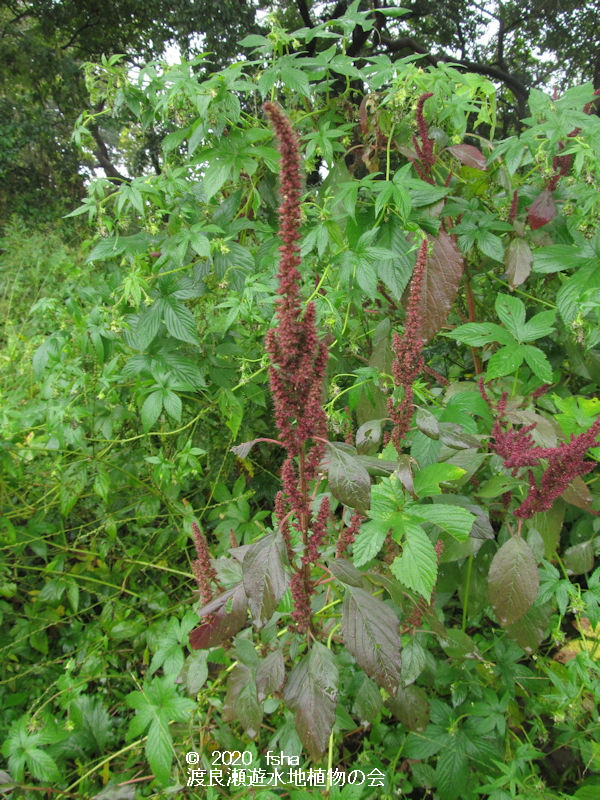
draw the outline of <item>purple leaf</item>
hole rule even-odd
[[[280,534],[267,534],[258,541],[250,545],[242,561],[243,583],[253,621],[258,628],[265,625],[274,613],[280,600],[284,593],[288,582],[284,567],[287,562],[284,542]]]
[[[466,144],[458,144],[447,148],[452,154],[456,158],[466,165],[481,170],[486,170],[486,158],[480,150],[474,146]]]
[[[557,210],[551,191],[543,190],[536,198],[528,209],[527,220],[532,230],[536,230],[551,221],[556,216]]]

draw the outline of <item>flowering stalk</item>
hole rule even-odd
[[[520,468],[539,466],[542,459],[547,460],[547,465],[538,486],[532,469],[528,469],[529,490],[526,498],[514,512],[515,516],[522,519],[530,518],[536,513],[550,509],[557,498],[565,491],[575,478],[586,474],[594,468],[595,462],[585,461],[584,457],[588,449],[595,446],[600,432],[600,417],[598,417],[588,430],[555,447],[547,448],[536,446],[530,432],[536,424],[527,425],[517,430],[509,427],[505,417],[506,404],[508,395],[505,391],[495,409],[496,419],[492,428],[492,450],[502,458],[505,467],[511,470],[514,477]],[[479,386],[482,396],[490,408],[494,410],[481,378]]]
[[[192,563],[192,567],[195,578],[199,588],[200,597],[205,605],[213,598],[213,591],[210,583],[216,580],[217,575],[211,563],[209,549],[205,537],[196,523],[192,521],[192,531],[197,557],[197,559]]]
[[[311,626],[310,596],[313,588],[310,577],[311,563],[315,563],[329,514],[329,503],[323,502],[315,520],[310,509],[309,487],[316,474],[324,449],[323,440],[327,432],[327,422],[321,403],[323,382],[328,354],[325,344],[318,339],[315,324],[315,307],[311,301],[303,311],[300,290],[300,267],[299,245],[301,176],[298,143],[289,120],[276,104],[269,102],[263,105],[278,138],[281,157],[281,202],[279,213],[280,258],[278,275],[277,326],[268,332],[264,346],[271,359],[269,375],[279,439],[288,452],[282,468],[282,489],[277,496],[275,506],[276,518],[287,548],[289,560],[293,566],[290,524],[301,534],[304,550],[302,561],[291,581],[291,589],[295,605],[293,617],[300,632],[308,631]]]
[[[429,138],[428,127],[423,114],[423,107],[426,100],[434,95],[430,92],[421,95],[417,104],[416,117],[418,136],[413,136],[413,144],[420,163],[415,162],[414,166],[420,178],[431,184],[435,183],[431,174],[431,168],[435,164],[436,158],[433,152],[433,139]]]
[[[428,243],[425,239],[420,248],[411,281],[404,334],[402,338],[395,332],[393,339],[393,348],[395,356],[392,366],[392,373],[395,385],[403,388],[403,398],[397,406],[390,397],[388,403],[388,411],[394,424],[391,436],[392,441],[399,453],[402,443],[410,428],[413,412],[413,394],[412,383],[423,370],[424,364],[422,353],[423,341],[420,335],[421,321],[421,296],[428,255]]]

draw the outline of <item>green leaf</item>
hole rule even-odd
[[[534,375],[545,383],[552,383],[553,379],[552,368],[545,354],[537,347],[530,345],[522,345],[521,350],[526,362]]]
[[[192,312],[182,303],[177,301],[171,297],[164,300],[164,321],[167,329],[170,334],[177,339],[192,344],[199,344],[196,322]]]
[[[525,333],[524,338],[525,341],[531,341],[546,336],[551,335],[554,331],[555,310],[537,313],[525,325],[524,329]]]
[[[331,491],[335,498],[346,505],[364,514],[370,506],[370,500],[371,484],[369,475],[366,469],[357,458],[353,448],[342,443],[334,443],[327,444],[327,458],[328,480]]]
[[[465,470],[457,466],[443,462],[438,462],[427,466],[417,472],[414,476],[414,491],[418,497],[428,497],[434,495],[441,494],[440,482],[447,483],[458,479],[465,474]]]
[[[437,556],[433,545],[427,535],[419,525],[410,524],[405,526],[405,539],[403,543],[403,550],[401,556],[395,558],[391,566],[392,573],[405,585],[416,592],[429,601],[437,578]]]
[[[184,665],[178,677],[178,682],[184,683],[188,694],[196,696],[204,685],[208,676],[207,651],[195,650],[190,653],[185,660]]]
[[[524,331],[526,313],[524,304],[516,297],[502,294],[498,294],[495,303],[495,309],[498,316],[505,327],[512,335],[519,342],[526,338]]]
[[[174,754],[172,738],[168,729],[161,721],[156,721],[151,724],[149,728],[145,748],[146,757],[157,781],[164,786],[168,784],[170,780],[170,770]]]
[[[427,663],[427,654],[416,635],[410,637],[403,648],[402,657],[402,667],[401,671],[402,685],[405,687],[415,682],[424,669]]]
[[[450,189],[446,187],[432,185],[419,179],[409,179],[404,183],[408,190],[413,207],[421,207],[431,205],[437,202],[449,194]]]
[[[133,329],[133,334],[137,348],[141,351],[145,351],[149,346],[157,335],[160,330],[162,318],[162,301],[157,301],[138,316]]]
[[[338,671],[332,652],[319,642],[313,642],[309,651],[291,671],[284,689],[284,700],[288,707],[295,712],[296,729],[304,746],[313,760],[318,760],[326,748],[335,718],[335,710],[337,698]]]
[[[536,599],[539,586],[539,577],[535,557],[526,541],[519,537],[513,537],[503,544],[493,558],[488,574],[488,588],[490,600],[501,625],[510,625],[522,618]]]
[[[564,245],[558,244],[536,249],[533,254],[533,268],[534,272],[543,273],[547,274],[572,269],[579,269],[587,260],[578,248],[571,245]]]
[[[507,345],[514,343],[512,335],[505,329],[494,323],[466,323],[455,328],[449,332],[444,332],[443,335],[457,340],[470,346],[480,346],[494,342],[496,342]]]
[[[180,697],[177,693],[172,678],[155,679],[150,684],[146,684],[142,690],[131,692],[125,699],[126,704],[137,712],[130,723],[127,736],[130,740],[140,736],[148,727],[148,735],[145,750],[148,761],[159,783],[166,785],[170,779],[170,771],[173,755],[172,739],[168,727],[170,721],[185,722],[197,705],[192,700]]]
[[[395,693],[399,684],[401,663],[400,659],[401,641],[398,631],[399,622],[394,612],[382,601],[361,588],[346,586],[342,611],[342,635],[347,648],[365,672],[391,694]]]
[[[163,405],[166,412],[169,416],[177,422],[181,422],[182,408],[182,402],[179,396],[175,393],[171,391],[165,390],[163,394]]]
[[[353,560],[356,567],[362,566],[373,558],[380,552],[390,527],[389,525],[378,520],[371,520],[362,524],[360,531],[353,544]]]
[[[147,432],[153,427],[161,413],[163,405],[163,390],[156,390],[147,396],[141,408],[141,418],[144,431]]]
[[[490,356],[486,366],[486,381],[499,377],[512,374],[522,363],[524,356],[521,346],[516,345],[511,347],[508,346],[502,347]]]
[[[438,757],[436,767],[436,773],[437,787],[441,796],[446,800],[454,800],[464,793],[469,774],[468,759],[460,742],[454,737],[455,741],[450,740]]]
[[[411,518],[419,522],[428,522],[433,523],[459,541],[465,541],[468,537],[476,518],[474,514],[460,506],[437,503],[433,505],[412,505],[408,511]]]

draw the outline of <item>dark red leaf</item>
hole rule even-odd
[[[245,625],[247,618],[247,600],[243,585],[241,582],[220,595],[201,609],[199,613],[201,617],[210,616],[208,621],[191,631],[189,639],[191,649],[205,649],[219,645],[236,634]],[[232,606],[228,612],[229,601]]]
[[[267,623],[275,611],[288,583],[284,566],[287,562],[285,547],[281,534],[267,534],[260,540],[251,544],[242,561],[243,583],[253,621],[257,627],[261,627]]]
[[[283,656],[281,650],[275,650],[261,660],[256,669],[256,683],[258,700],[261,702],[271,693],[279,690],[283,685],[285,677],[285,669]]]
[[[423,283],[423,289],[421,301],[421,317],[420,334],[425,342],[429,341],[442,326],[446,320],[457,293],[464,266],[464,262],[457,245],[454,241],[443,229],[436,238],[428,237],[433,244],[428,261]]]
[[[332,653],[322,644],[314,642],[310,650],[294,668],[290,674],[284,690],[284,699],[289,708],[295,712],[296,730],[304,746],[313,760],[317,760],[326,749],[335,718],[337,695],[338,670]]]
[[[243,727],[245,732],[250,738],[254,738],[258,735],[263,715],[262,705],[258,702],[255,682],[251,670],[245,665],[238,663],[230,673],[227,683],[227,690],[222,713],[222,720],[230,722],[237,722]]]
[[[530,274],[532,269],[533,257],[531,250],[527,242],[521,238],[516,238],[511,241],[505,253],[505,266],[511,290],[524,282]]]
[[[400,660],[401,640],[398,630],[399,622],[393,610],[382,601],[361,588],[347,586],[342,611],[342,635],[347,648],[365,672],[392,695],[396,692],[400,681],[401,659]]]
[[[528,209],[527,220],[532,230],[538,229],[552,220],[556,216],[557,210],[551,191],[543,190],[536,198]]]
[[[466,165],[481,170],[486,170],[486,158],[477,147],[466,144],[460,144],[458,145],[450,146],[448,149],[452,154],[456,158]]]

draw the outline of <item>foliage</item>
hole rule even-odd
[[[485,79],[442,64],[425,70],[412,59],[350,58],[353,35],[373,22],[355,3],[345,17],[289,34],[279,28],[241,41],[251,58],[200,78],[204,57],[169,67],[154,61],[134,75],[119,57],[88,67],[88,83],[108,119],[130,119],[121,136],[125,149],[151,129],[161,131],[162,170],[119,184],[97,179],[70,218],[95,224],[95,237],[76,250],[44,231],[34,238],[15,222],[5,235],[3,448],[3,549],[11,556],[2,572],[4,756],[15,796],[161,797],[200,783],[216,752],[250,753],[253,767],[272,773],[268,750],[295,759],[331,797],[543,798],[592,796],[600,781],[598,755],[599,504],[592,469],[598,457],[597,233],[600,123],[592,111],[593,86],[576,86],[555,100],[534,90],[522,133],[496,141],[495,87]],[[372,776],[361,787],[334,785],[335,769],[348,778],[355,769]],[[297,786],[249,790],[258,797],[311,795]],[[86,148],[96,117],[83,113],[74,140]],[[250,791],[226,769],[228,797],[248,797]],[[305,152],[306,190],[298,180],[298,153]],[[185,753],[198,753],[197,774],[189,773]],[[281,146],[281,159],[262,106],[264,101]],[[195,577],[202,601],[190,609]],[[297,49],[314,41],[319,45],[310,57]]]

